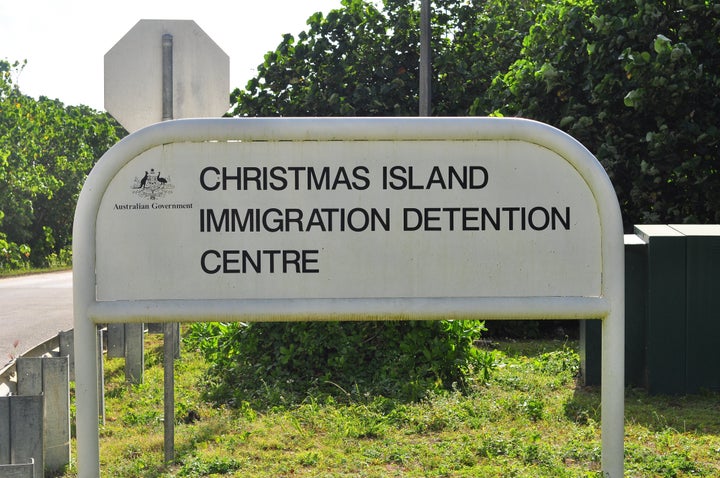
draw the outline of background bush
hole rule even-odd
[[[0,60],[0,269],[12,269],[48,266],[50,261],[67,260],[72,240],[72,226],[77,198],[87,175],[97,160],[118,140],[122,130],[109,115],[95,111],[85,106],[66,106],[57,100],[41,97],[37,100],[22,93],[12,79],[22,71],[24,64]],[[21,250],[22,259],[16,254],[17,250]]]
[[[405,400],[417,400],[433,390],[464,389],[470,371],[489,372],[493,361],[473,345],[485,327],[480,321],[405,321],[401,322],[333,322],[289,323],[200,323],[192,325],[186,339],[188,346],[199,349],[212,365],[206,377],[207,397],[218,402],[238,404],[262,398],[262,403],[283,404],[302,400],[309,394],[328,394],[339,397],[365,394],[389,396]]]

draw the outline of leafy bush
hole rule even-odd
[[[309,392],[343,396],[355,394],[375,394],[413,400],[421,398],[430,390],[462,389],[466,386],[470,371],[481,369],[479,376],[488,376],[493,361],[484,360],[484,353],[473,346],[485,327],[482,321],[404,321],[400,322],[322,322],[300,323],[199,323],[192,326],[186,340],[189,346],[199,349],[211,364],[206,380],[208,398],[220,402],[239,404],[244,401],[261,399],[269,405],[302,400]]]
[[[32,266],[48,266],[46,258],[71,246],[73,217],[77,199],[83,183],[92,166],[108,148],[118,141],[121,129],[109,115],[95,111],[85,106],[65,106],[59,101],[41,97],[37,100],[22,93],[13,79],[21,73],[25,63],[0,60],[0,231],[8,243],[27,244],[32,253],[28,257]],[[2,266],[14,268],[14,263],[7,261]]]
[[[31,250],[29,246],[25,244],[17,244],[7,240],[7,236],[0,231],[0,271],[19,270],[30,268],[30,263],[29,259]]]
[[[58,253],[53,252],[46,257],[46,262],[49,268],[59,268],[68,267],[72,266],[72,250],[70,247],[61,249]]]
[[[608,172],[618,195],[627,229],[638,223],[712,223],[720,221],[719,127],[720,96],[710,93],[720,88],[720,43],[716,40],[720,34],[720,5],[706,0],[679,0],[664,2],[649,0],[625,0],[609,2],[582,0],[564,0],[547,4],[525,39],[521,55],[507,72],[498,74],[489,94],[496,101],[495,114],[533,118],[559,127],[577,138],[596,155]]]
[[[554,125],[578,139],[601,161],[614,185],[628,230],[639,223],[715,223],[720,221],[720,96],[714,93],[720,88],[720,3],[709,0],[614,0],[560,0],[552,3],[535,0],[465,2],[437,0],[433,3],[433,53],[432,106],[434,115],[495,115],[527,117]],[[366,0],[343,0],[343,7],[324,16],[318,13],[308,20],[308,30],[295,37],[287,34],[274,52],[269,52],[245,90],[237,89],[231,95],[234,116],[392,116],[416,114],[418,97],[418,13],[415,2],[387,0],[380,5]]]

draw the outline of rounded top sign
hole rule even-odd
[[[130,132],[162,120],[162,38],[165,33],[173,36],[173,110],[175,119],[197,117],[219,117],[229,109],[229,57],[193,20],[141,20],[106,53],[104,59],[104,108]]]

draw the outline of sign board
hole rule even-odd
[[[104,193],[97,218],[97,300],[200,299],[254,299],[420,297],[600,296],[601,288],[600,221],[594,197],[575,169],[555,153],[536,144],[521,143],[417,141],[239,142],[174,143],[158,145],[137,156],[118,172]]]
[[[94,328],[86,324],[135,321],[156,322],[224,320],[360,320],[467,318],[600,318],[604,319],[603,383],[603,466],[611,476],[622,476],[623,434],[623,232],[616,197],[605,172],[592,155],[576,141],[554,128],[527,120],[478,118],[316,118],[312,119],[249,119],[181,120],[154,125],[125,138],[102,158],[88,178],[79,200],[74,234],[76,331],[88,329],[87,342],[95,354]],[[89,425],[85,437],[78,424],[78,445],[95,433]],[[79,360],[91,368],[93,360]]]
[[[173,39],[172,81],[174,118],[220,117],[229,109],[229,56],[192,20],[141,20],[106,53],[104,59],[104,107],[112,116],[130,132],[160,121],[163,116],[162,38],[164,34],[171,34]]]

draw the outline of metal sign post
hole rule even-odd
[[[431,28],[431,11],[430,0],[421,0],[420,48],[420,64],[419,73],[420,77],[419,90],[419,116],[430,116],[432,111],[431,88],[432,69]]]
[[[141,20],[105,55],[105,107],[128,131],[132,132],[150,124],[174,119],[176,109],[178,117],[193,117],[220,116],[227,111],[229,95],[229,57],[191,20]],[[174,461],[174,370],[175,342],[179,340],[178,324],[164,324],[164,373],[165,377],[164,396],[164,442],[165,462]],[[180,47],[174,51],[175,37]],[[174,76],[176,62],[179,75]]]
[[[252,119],[176,120],[157,124],[126,137],[103,156],[89,176],[79,198],[74,225],[74,285],[78,467],[81,478],[99,476],[99,454],[95,324],[134,322],[375,320],[602,318],[602,468],[607,477],[623,476],[624,392],[624,257],[622,220],[614,190],[602,166],[581,144],[555,128],[532,121],[500,118],[256,118]]]

